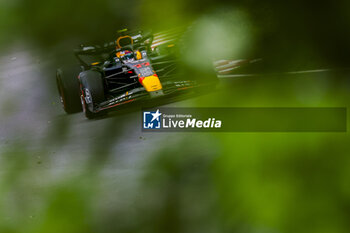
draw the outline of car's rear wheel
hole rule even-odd
[[[81,105],[79,95],[80,97],[80,92],[78,79],[79,71],[78,69],[72,69],[58,69],[56,73],[56,81],[59,94],[61,103],[62,103],[64,111],[68,114],[76,113],[82,111],[82,107]]]
[[[91,119],[99,117],[104,116],[106,112],[102,111],[96,112],[96,107],[97,105],[105,100],[104,87],[103,80],[101,75],[98,71],[86,71],[81,73],[80,75],[81,91],[82,95],[81,96],[81,105],[82,103],[84,113],[87,118]]]

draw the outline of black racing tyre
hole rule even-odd
[[[90,71],[85,71],[80,74],[81,91],[83,95],[81,98],[81,102],[83,106],[83,110],[87,118],[90,119],[96,118],[105,115],[105,112],[95,112],[95,109],[96,105],[104,101],[105,100],[104,87],[103,81],[101,73],[94,71],[88,70]]]
[[[61,103],[62,103],[64,111],[68,114],[76,113],[82,111],[82,108],[80,98],[80,91],[78,77],[80,71],[79,70],[77,66],[73,68],[61,69],[57,69],[56,76],[56,81],[59,94]]]

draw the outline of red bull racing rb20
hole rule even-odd
[[[166,96],[170,94],[192,88],[198,86],[196,81],[184,77],[183,75],[179,78],[178,58],[175,54],[175,44],[171,43],[167,43],[154,47],[154,35],[150,33],[143,33],[139,32],[132,34],[126,33],[119,35],[117,40],[106,44],[102,46],[83,46],[75,51],[75,55],[81,66],[75,69],[57,69],[56,80],[61,102],[66,113],[68,114],[83,111],[86,117],[90,119],[98,117],[113,109],[118,109],[118,106],[140,100],[152,99]]]

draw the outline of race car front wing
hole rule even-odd
[[[180,91],[184,91],[198,86],[195,81],[168,81],[166,82],[162,82],[163,89],[161,90],[151,92],[147,92],[144,87],[135,88],[120,95],[116,97],[103,102],[97,105],[94,112],[98,112],[116,107],[125,104],[136,101],[149,100],[153,98],[158,98],[167,96]]]

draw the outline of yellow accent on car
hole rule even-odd
[[[121,58],[122,54],[121,52],[117,52],[116,55],[118,58]]]
[[[145,77],[142,82],[142,84],[146,90],[147,91],[149,92],[161,90],[162,88],[162,86],[158,77],[158,76],[153,75],[151,76]]]
[[[136,60],[138,60],[142,59],[142,55],[140,51],[136,51]]]
[[[120,33],[128,31],[128,30],[129,29],[125,28],[117,31],[119,32],[117,33]]]
[[[94,65],[93,66],[100,64],[100,62],[95,62],[90,65]]]

